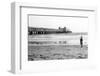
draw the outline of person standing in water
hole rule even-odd
[[[81,49],[83,46],[83,37],[81,35],[80,40]]]

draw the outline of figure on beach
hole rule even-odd
[[[81,49],[83,46],[83,37],[81,35],[80,40]]]

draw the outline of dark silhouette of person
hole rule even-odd
[[[83,37],[81,35],[80,40],[81,49],[83,46]]]

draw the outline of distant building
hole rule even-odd
[[[28,33],[29,35],[36,34],[52,34],[57,33],[55,34],[62,33],[72,33],[72,31],[71,31],[65,27],[63,28],[59,27],[58,29],[46,28],[42,28],[32,27],[28,27]]]

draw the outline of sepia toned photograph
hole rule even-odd
[[[33,14],[29,14],[28,17],[28,61],[32,61],[45,60],[55,60],[72,59],[87,59],[88,57],[88,17],[84,16],[72,16],[56,15],[47,15]]]

